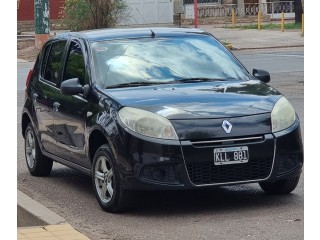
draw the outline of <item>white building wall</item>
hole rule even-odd
[[[125,20],[123,24],[134,24],[132,25],[141,24],[156,24],[173,23],[173,0],[126,0],[128,7],[128,19]]]

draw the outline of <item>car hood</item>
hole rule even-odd
[[[246,116],[267,113],[271,112],[276,101],[281,97],[280,93],[268,85],[256,80],[250,80],[248,81],[226,81],[187,83],[171,84],[112,89],[105,89],[106,93],[113,98],[123,106],[133,107],[146,110],[163,116],[170,120],[179,119],[220,118]]]

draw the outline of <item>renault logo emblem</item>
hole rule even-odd
[[[225,120],[224,120],[222,124],[222,127],[226,133],[230,133],[232,129],[232,125],[229,121]]]

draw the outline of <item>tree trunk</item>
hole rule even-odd
[[[295,23],[301,23],[302,21],[302,15],[303,11],[302,4],[301,0],[294,0],[295,16]]]

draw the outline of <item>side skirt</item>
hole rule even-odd
[[[91,170],[90,170],[79,165],[66,160],[62,158],[61,158],[49,153],[42,149],[42,153],[47,157],[61,164],[71,168],[79,171],[89,176],[91,176]]]

